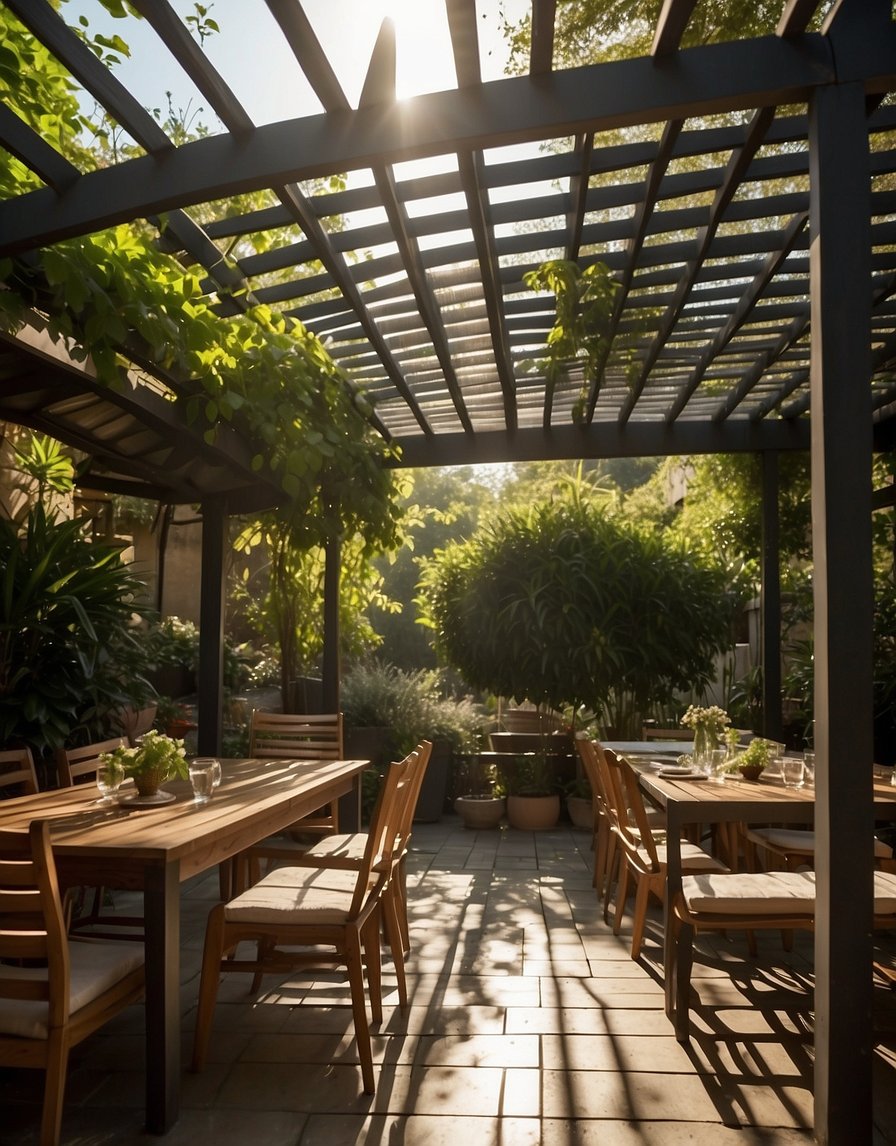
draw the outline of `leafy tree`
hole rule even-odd
[[[720,571],[696,562],[682,549],[611,516],[577,483],[563,499],[502,509],[468,541],[442,549],[424,568],[424,598],[439,652],[476,688],[555,707],[586,704],[621,735],[635,733],[652,705],[667,703],[674,690],[700,690],[712,677],[714,655],[729,645],[731,606]]]
[[[423,668],[434,669],[438,663],[428,630],[419,623],[416,596],[421,564],[437,549],[471,534],[475,529],[481,513],[494,505],[496,495],[491,488],[476,478],[476,470],[469,467],[412,470],[413,486],[406,493],[403,501],[405,543],[387,557],[377,558],[376,565],[383,579],[383,592],[388,600],[398,605],[397,609],[374,606],[369,616],[382,641],[379,655],[398,669],[410,672]]]
[[[617,58],[648,55],[662,4],[659,0],[558,0],[555,26],[554,67],[566,68]],[[781,6],[777,0],[707,0],[695,7],[682,42],[687,46],[754,35],[773,34],[780,18]],[[509,68],[514,73],[528,72],[531,47],[531,16],[527,15],[517,22],[504,19],[503,30],[511,49]]]

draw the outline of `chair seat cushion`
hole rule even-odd
[[[346,833],[327,836],[316,842],[305,852],[301,862],[310,866],[317,864],[335,864],[358,865],[363,858],[368,839],[367,833]]]
[[[682,877],[682,892],[689,911],[695,914],[760,915],[813,915],[815,906],[815,873],[811,871],[794,872],[738,873],[695,875]],[[874,913],[878,916],[896,914],[896,874],[874,872]]]
[[[757,844],[769,846],[791,854],[815,855],[815,831],[770,827],[766,828],[752,828],[747,830],[747,836]],[[888,859],[893,857],[893,848],[875,837],[874,842],[874,856],[878,859]]]
[[[285,925],[314,924],[344,924],[349,918],[357,877],[353,872],[331,869],[286,867],[276,869],[227,904],[224,909],[225,919],[230,922]]]
[[[727,866],[697,845],[681,842],[680,849],[682,870],[688,872],[708,872],[723,873],[728,871]],[[656,847],[657,859],[661,865],[665,865],[667,861],[667,846],[659,843]],[[644,849],[639,848],[639,857],[645,866],[649,866],[650,860],[648,852]]]
[[[144,944],[123,941],[71,940],[69,944],[70,966],[69,1014],[73,1015],[129,974],[144,964]],[[48,1003],[41,1000],[3,999],[0,1003],[0,1033],[32,1039],[48,1037]],[[0,979],[39,980],[48,978],[46,969],[3,965],[0,969]]]

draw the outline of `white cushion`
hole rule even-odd
[[[766,844],[792,854],[814,855],[815,849],[815,832],[810,830],[800,830],[769,827],[763,828],[748,829],[747,836],[760,845]],[[874,858],[892,858],[894,849],[874,836]]]
[[[73,1015],[144,963],[144,948],[142,943],[90,940],[70,940],[70,972],[69,1015]],[[0,999],[0,1033],[28,1038],[48,1038],[48,1002],[39,1000]],[[12,979],[47,980],[47,969],[2,965],[0,969],[0,979]]]
[[[360,862],[363,857],[368,838],[367,833],[352,833],[350,834],[335,834],[323,837],[307,850],[303,858],[309,861],[324,861],[328,860],[354,862]]]
[[[737,873],[685,876],[682,880],[682,891],[689,910],[696,914],[705,913],[754,915],[813,916],[815,904],[815,873],[811,871],[795,872]],[[882,872],[874,872],[874,914],[880,916],[896,914],[896,874]]]
[[[227,904],[224,911],[226,921],[233,922],[283,925],[308,924],[342,924],[348,919],[357,878],[354,872],[331,869],[317,869],[286,867],[275,870]]]
[[[688,872],[712,872],[721,873],[729,871],[726,865],[697,845],[681,842],[680,849],[682,870]],[[667,845],[656,845],[657,860],[664,866],[667,862]],[[638,854],[645,867],[650,865],[650,860],[647,850],[639,847]]]

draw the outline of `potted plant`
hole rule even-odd
[[[533,752],[516,756],[512,764],[505,769],[503,777],[507,790],[507,815],[510,826],[519,830],[538,831],[555,827],[559,819],[560,803],[553,772],[543,752]]]
[[[590,831],[594,830],[594,814],[592,792],[589,784],[585,776],[580,776],[567,785],[566,805],[570,820],[575,828]]]
[[[455,811],[463,820],[465,828],[473,830],[484,830],[496,828],[500,823],[505,813],[505,798],[496,787],[496,769],[494,763],[485,761],[479,752],[456,756],[455,776],[467,790],[455,798],[453,805]]]
[[[162,783],[171,778],[187,779],[189,774],[183,740],[171,738],[152,729],[144,735],[136,746],[132,748],[122,746],[100,757],[101,762],[118,765],[126,777],[132,777],[140,797],[149,798],[156,796]]]
[[[753,739],[746,749],[735,757],[732,763],[728,764],[728,771],[739,771],[745,780],[757,781],[768,763],[770,754],[776,746],[774,742],[758,737]]]
[[[196,723],[191,719],[188,707],[183,703],[166,696],[158,696],[157,701],[156,716],[154,721],[156,728],[170,738],[181,739],[189,732],[197,727]]]

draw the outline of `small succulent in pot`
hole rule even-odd
[[[119,765],[126,777],[132,777],[141,796],[153,795],[164,781],[173,778],[187,779],[189,774],[183,740],[169,737],[154,730],[145,733],[134,748],[118,747],[111,753],[105,754],[99,759]]]

